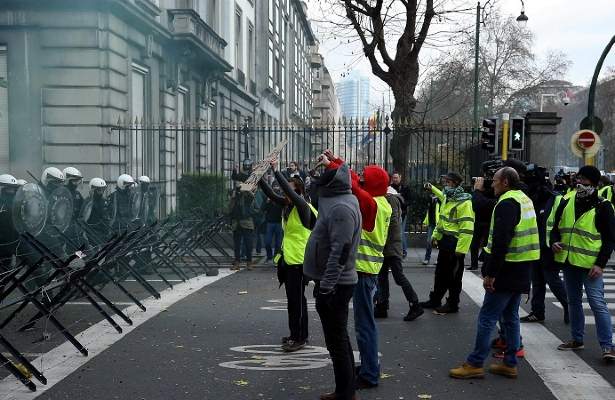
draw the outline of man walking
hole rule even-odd
[[[407,236],[406,232],[407,222],[407,213],[410,202],[410,190],[408,186],[402,184],[402,177],[400,173],[396,172],[391,175],[391,186],[401,197],[401,220],[400,227],[401,231],[402,249],[402,255],[405,259],[407,255]]]
[[[327,170],[319,179],[319,192],[318,217],[307,244],[304,259],[304,274],[317,282],[315,287],[316,309],[321,319],[326,345],[332,360],[335,377],[336,391],[319,396],[321,400],[355,400],[355,378],[354,357],[347,329],[349,304],[357,281],[357,273],[355,267],[357,252],[361,235],[361,215],[356,197],[352,195],[349,167],[343,163],[339,168]],[[327,157],[321,156],[319,161],[326,165],[330,163]]]
[[[403,273],[402,260],[402,251],[400,225],[402,220],[401,217],[401,205],[403,200],[391,185],[387,193],[386,198],[390,205],[392,210],[386,243],[383,252],[384,258],[384,262],[378,276],[378,286],[374,316],[377,318],[387,318],[388,314],[390,292],[389,291],[389,269],[393,276],[395,283],[401,287],[405,297],[409,304],[409,310],[407,314],[404,318],[404,321],[412,321],[421,316],[424,312],[418,301],[418,297],[411,284]]]
[[[441,315],[459,312],[459,298],[461,291],[465,256],[469,250],[472,239],[474,222],[474,213],[472,207],[471,195],[465,192],[461,186],[463,180],[461,176],[453,171],[444,176],[445,187],[440,199],[443,203],[440,209],[440,218],[433,237],[433,242],[439,249],[434,281],[434,288],[427,301],[420,303],[421,307],[434,309],[434,313]],[[448,292],[449,296],[445,304],[441,305],[442,298]],[[433,194],[438,196],[439,192],[430,186]]]
[[[532,202],[519,188],[520,179],[518,174],[513,168],[505,167],[496,172],[493,182],[494,193],[499,198],[492,215],[488,241],[485,251],[487,255],[483,283],[486,292],[478,317],[477,332],[474,350],[467,358],[466,362],[457,368],[451,369],[449,373],[451,377],[463,379],[484,377],[483,365],[490,352],[490,338],[497,322],[501,319],[507,342],[507,346],[503,363],[490,365],[489,372],[511,378],[517,378],[517,351],[520,346],[520,322],[518,312],[522,294],[529,293],[531,265],[540,258],[540,246],[536,216]]]
[[[576,175],[576,193],[569,198],[563,198],[556,212],[551,238],[555,261],[563,267],[564,280],[568,296],[571,333],[572,339],[558,346],[558,350],[579,350],[584,348],[584,331],[585,319],[582,302],[583,288],[595,319],[598,340],[602,350],[602,357],[606,360],[615,360],[615,351],[613,347],[613,334],[611,316],[605,300],[604,289],[603,271],[612,252],[615,235],[615,218],[612,205],[606,200],[598,196],[598,185],[600,178],[600,171],[592,166],[583,166]]]

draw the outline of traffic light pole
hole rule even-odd
[[[502,150],[501,159],[503,160],[507,160],[508,156],[509,130],[510,132],[509,125],[509,114],[507,113],[503,113],[502,116]]]
[[[473,109],[474,129],[478,135],[479,129],[478,102],[479,100],[479,57],[480,23],[480,16],[481,6],[479,1],[476,10],[476,16],[475,39],[474,80],[474,102]]]

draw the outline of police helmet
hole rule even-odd
[[[46,186],[51,183],[63,183],[65,180],[64,174],[58,168],[54,167],[47,167],[43,172],[41,177],[41,181],[44,186]]]
[[[19,186],[19,184],[14,176],[13,176],[9,174],[3,174],[1,175],[0,176],[0,185],[5,186]]]
[[[251,169],[253,165],[253,161],[250,159],[245,159],[243,162],[243,168],[246,169]]]
[[[138,183],[141,184],[147,184],[151,183],[151,181],[149,177],[144,175],[138,178]]]
[[[107,185],[106,184],[105,180],[104,180],[100,178],[92,178],[89,183],[91,189],[99,189],[106,188]]]
[[[64,177],[65,176],[66,181],[80,181],[84,178],[83,177],[80,171],[77,169],[73,167],[68,167],[63,170]]]
[[[135,184],[133,177],[127,174],[121,174],[117,179],[117,187],[120,189],[124,189],[129,187]]]
[[[17,183],[19,186],[23,186],[27,184],[28,182],[24,179],[16,179]]]

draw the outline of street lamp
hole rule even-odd
[[[480,1],[477,3],[476,12],[475,42],[474,84],[474,105],[473,110],[474,130],[478,135],[479,129],[478,103],[479,101],[479,53],[480,37],[481,11],[485,9],[492,0],[487,0],[482,8]],[[516,20],[523,29],[527,24],[528,18],[526,14],[525,15],[524,1],[520,0],[522,7],[520,15],[518,16]]]

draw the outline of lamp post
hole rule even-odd
[[[485,9],[492,0],[487,0],[482,7],[480,1],[477,3],[476,12],[475,41],[474,68],[474,103],[473,107],[474,131],[477,135],[480,129],[478,112],[479,104],[479,58],[481,11]],[[522,8],[520,14],[516,19],[520,26],[524,28],[527,24],[528,20],[525,10],[524,1],[521,0]]]

